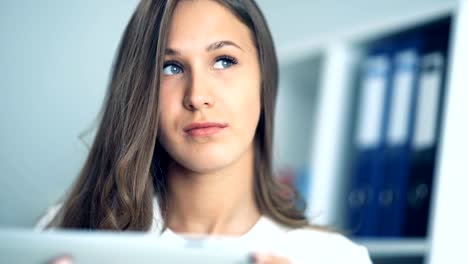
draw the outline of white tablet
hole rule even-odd
[[[59,256],[71,256],[74,264],[99,263],[111,263],[115,264],[126,263],[144,264],[149,263],[213,263],[244,264],[251,263],[250,253],[246,250],[238,247],[230,241],[198,238],[187,239],[182,242],[161,239],[157,236],[145,233],[123,233],[96,231],[52,231],[42,232],[20,229],[0,229],[0,263],[46,263]]]

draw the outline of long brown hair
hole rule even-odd
[[[160,77],[170,22],[178,0],[142,0],[137,7],[126,28],[120,43],[114,64],[107,94],[100,117],[100,124],[86,161],[69,194],[51,225],[67,228],[130,230],[147,230],[151,227],[153,216],[153,196],[158,198],[160,210],[164,220],[168,209],[166,205],[167,193],[167,182],[165,174],[170,157],[159,143],[157,137],[159,113],[158,105]],[[261,114],[254,140],[255,149],[254,176],[254,191],[257,205],[261,213],[284,225],[294,228],[308,226],[308,221],[304,215],[305,205],[294,190],[276,182],[272,174],[272,145],[274,112],[278,81],[278,65],[272,38],[264,17],[256,4],[253,0],[216,0],[227,8],[243,23],[251,30],[253,42],[256,46],[261,70]]]

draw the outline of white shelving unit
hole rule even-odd
[[[362,239],[355,240],[355,242],[366,247],[372,256],[378,258],[387,257],[389,258],[397,256],[406,257],[418,256],[422,256],[426,255],[429,251],[429,247],[430,243],[427,239],[417,239],[408,238],[404,239],[391,239],[369,240],[360,240]]]
[[[434,177],[433,201],[437,198],[437,207],[431,209],[428,237],[419,239],[384,239],[356,240],[356,242],[366,246],[372,258],[419,257],[432,264],[443,263],[443,245],[433,242],[433,235],[437,238],[444,237],[442,230],[448,229],[440,226],[448,223],[447,217],[440,216],[440,212],[445,212],[442,207],[450,206],[438,186],[453,180],[447,174],[452,173],[452,166],[458,166],[459,171],[455,173],[461,177],[468,177],[468,166],[461,166],[460,153],[452,144],[458,140],[463,141],[467,150],[468,132],[460,109],[452,109],[462,105],[452,106],[456,103],[468,102],[468,80],[463,80],[461,70],[468,74],[467,56],[468,7],[467,0],[462,0],[459,5],[446,5],[436,9],[426,10],[403,17],[395,17],[376,24],[349,30],[292,48],[287,57],[281,54],[287,54],[287,51],[280,52],[282,68],[293,67],[299,58],[315,56],[323,58],[314,67],[320,67],[319,82],[308,88],[317,90],[313,98],[309,98],[311,103],[310,120],[313,120],[313,131],[311,138],[305,139],[309,147],[311,175],[309,190],[311,196],[307,198],[310,209],[307,214],[318,223],[340,228],[344,228],[339,200],[348,179],[343,178],[343,171],[347,169],[343,162],[347,158],[344,149],[344,138],[350,127],[346,120],[346,115],[350,109],[350,99],[353,87],[353,68],[361,53],[361,43],[395,33],[445,17],[451,17],[453,22],[450,42],[448,78],[450,82],[448,86],[449,94],[446,99],[446,105],[442,135],[454,137],[456,139],[441,139],[441,150],[438,155],[438,170]],[[462,130],[465,134],[455,132],[461,126],[465,126]],[[455,59],[462,53],[465,59]],[[466,228],[462,224],[453,228]],[[468,107],[464,113],[468,115]]]
[[[468,212],[466,204],[468,200],[468,193],[466,189],[468,185],[468,168],[466,159],[468,146],[468,125],[467,121],[468,107],[468,0],[462,0],[454,19],[455,25],[452,36],[451,57],[452,63],[449,69],[447,105],[445,112],[445,117],[441,148],[438,165],[435,197],[432,210],[430,236],[431,250],[428,255],[427,262],[431,264],[448,263],[468,263],[468,255],[466,251],[466,247],[468,236]]]

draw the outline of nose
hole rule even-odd
[[[208,74],[199,72],[191,71],[190,82],[186,85],[188,86],[185,93],[184,98],[184,105],[188,110],[193,111],[200,110],[204,108],[212,108],[215,102],[212,93],[212,84],[210,83]]]

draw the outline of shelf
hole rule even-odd
[[[285,65],[293,63],[306,55],[318,55],[323,53],[325,49],[333,43],[354,43],[354,44],[397,32],[403,29],[413,27],[426,22],[447,16],[453,15],[456,11],[458,7],[458,3],[454,1],[438,4],[433,6],[429,6],[403,14],[398,14],[368,23],[353,25],[340,31],[333,31],[319,36],[313,35],[309,38],[302,41],[284,46],[278,50],[278,56],[280,63]]]
[[[388,257],[411,256],[424,256],[429,250],[429,243],[427,239],[421,238],[394,238],[396,239],[388,238],[381,239],[354,239],[355,242],[366,247],[368,250],[371,257]]]

